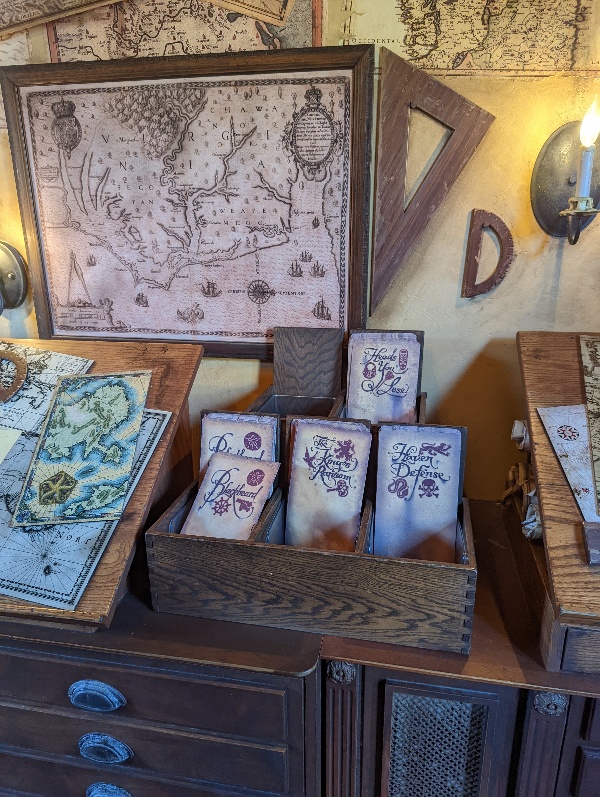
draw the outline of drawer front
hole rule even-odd
[[[84,765],[75,765],[64,759],[53,760],[23,755],[21,751],[15,751],[0,748],[0,797],[15,797],[19,795],[26,797],[85,797],[89,789],[92,796],[94,791],[91,787],[97,784],[108,784],[124,791],[122,795],[117,794],[113,797],[125,797],[126,793],[134,797],[196,797],[213,797],[217,792],[208,786],[142,777],[131,771],[100,770]],[[219,797],[223,797],[223,792],[219,790]]]
[[[215,733],[232,734],[250,739],[284,743],[289,735],[288,720],[291,704],[301,706],[302,684],[300,679],[264,676],[260,679],[246,680],[241,677],[201,677],[148,668],[98,665],[94,662],[66,662],[47,657],[34,658],[30,655],[2,654],[0,658],[0,697],[50,707],[71,708],[68,692],[75,683],[88,680],[98,681],[121,692],[127,703],[113,712],[114,716],[158,722]]]
[[[195,732],[183,732],[139,722],[123,720],[117,721],[102,715],[90,716],[74,710],[54,713],[45,709],[26,709],[3,700],[0,704],[0,746],[11,746],[42,753],[48,756],[65,757],[72,763],[89,763],[81,754],[82,738],[90,734],[102,734],[111,737],[114,747],[120,745],[131,750],[133,757],[116,766],[117,770],[130,770],[149,776],[161,775],[199,781],[237,790],[242,788],[281,795],[290,795],[290,781],[303,779],[303,764],[302,743],[296,751],[283,745],[262,743]],[[112,764],[91,763],[100,770],[115,768]],[[87,753],[92,748],[97,749],[96,745],[88,745]],[[113,761],[112,756],[102,760]]]
[[[600,781],[600,750],[589,748],[582,748],[580,752],[579,769],[577,776],[575,792],[575,797],[597,797],[598,793],[598,785]]]

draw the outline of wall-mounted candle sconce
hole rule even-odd
[[[577,122],[568,123],[555,131],[545,143],[539,154],[534,167],[531,184],[531,201],[534,214],[539,225],[547,234],[557,237],[567,237],[570,244],[577,243],[581,231],[588,226],[599,211],[594,205],[600,200],[600,164],[594,161],[595,142],[600,132],[600,112],[595,99],[581,123]]]
[[[0,315],[6,309],[14,309],[23,304],[27,294],[27,284],[26,262],[17,250],[8,243],[0,241]]]

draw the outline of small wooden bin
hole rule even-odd
[[[369,553],[372,547],[373,510],[367,500],[354,552],[327,551],[284,546],[285,501],[280,490],[270,499],[248,542],[182,535],[180,531],[198,490],[194,483],[146,534],[153,607],[157,611],[327,634],[469,654],[477,572],[468,502],[464,499],[457,523],[457,552],[455,564],[380,557]]]

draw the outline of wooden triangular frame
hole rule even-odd
[[[429,222],[435,211],[476,149],[494,119],[492,115],[383,47],[380,56],[381,75],[379,105],[373,253],[371,281],[371,313],[375,309],[401,268],[407,255]],[[438,157],[405,210],[404,205],[409,115],[409,108],[417,109],[427,114],[453,131]]]

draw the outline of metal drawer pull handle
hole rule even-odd
[[[106,783],[97,783],[90,785],[86,791],[86,797],[133,797],[130,792],[126,791],[126,790],[114,785]]]
[[[110,712],[119,709],[127,704],[126,698],[118,690],[107,684],[96,680],[81,680],[72,684],[68,691],[68,696],[71,703],[76,707],[84,710],[100,712]]]
[[[78,743],[79,752],[83,758],[99,763],[112,764],[122,763],[132,758],[134,754],[129,746],[117,739],[108,735],[99,733],[90,733],[81,737]]]

